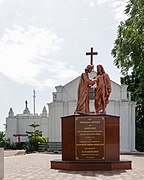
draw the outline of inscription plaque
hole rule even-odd
[[[75,123],[75,159],[78,160],[105,160],[105,138],[105,132],[104,119],[101,117],[88,118],[86,117],[77,117]]]

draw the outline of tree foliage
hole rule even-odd
[[[141,152],[144,152],[144,129],[140,128],[137,128],[136,131],[137,131],[136,138],[137,142],[136,145],[136,149]]]
[[[33,124],[29,125],[29,126],[33,128],[33,131],[31,132],[26,131],[27,135],[28,133],[29,138],[33,136],[42,136],[42,131],[37,130],[36,128],[40,126],[41,125],[37,124],[34,122]]]
[[[29,138],[29,142],[27,144],[27,152],[39,151],[38,150],[38,143],[41,142],[48,142],[48,138],[42,137],[42,131],[40,131],[37,129],[35,129],[41,125],[37,124],[34,122],[33,124],[29,125],[29,126],[33,128],[33,131],[31,132],[26,131],[26,134],[27,132]]]
[[[0,132],[0,147],[4,147],[5,145],[5,136],[4,132]]]
[[[129,0],[129,1],[125,9],[125,13],[127,16],[127,20],[124,21],[126,22],[120,22],[120,24],[118,27],[117,35],[117,39],[115,41],[114,47],[112,50],[112,54],[114,58],[114,64],[120,69],[122,74],[121,81],[122,84],[127,84],[128,86],[128,90],[132,92],[132,100],[136,101],[137,103],[137,117],[140,117],[142,109],[144,109],[144,56],[144,0]]]

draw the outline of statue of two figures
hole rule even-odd
[[[111,83],[108,74],[106,74],[102,65],[97,65],[97,72],[96,76],[91,79],[89,79],[89,75],[87,74],[91,73],[94,67],[93,65],[88,65],[85,70],[85,72],[81,74],[80,80],[78,88],[78,97],[77,106],[75,111],[74,114],[91,114],[89,106],[89,88],[95,84],[94,95],[94,101],[95,113],[98,114],[100,113],[105,114],[106,112],[105,110],[109,100],[108,101],[111,91]]]

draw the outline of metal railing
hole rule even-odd
[[[46,142],[44,143],[38,143],[38,151],[41,152],[51,152],[58,153],[62,151],[62,143],[60,142]]]

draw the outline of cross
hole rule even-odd
[[[91,56],[90,60],[90,64],[93,65],[93,55],[98,55],[98,52],[93,52],[93,47],[91,47],[91,52],[86,52],[86,55],[90,55]]]

